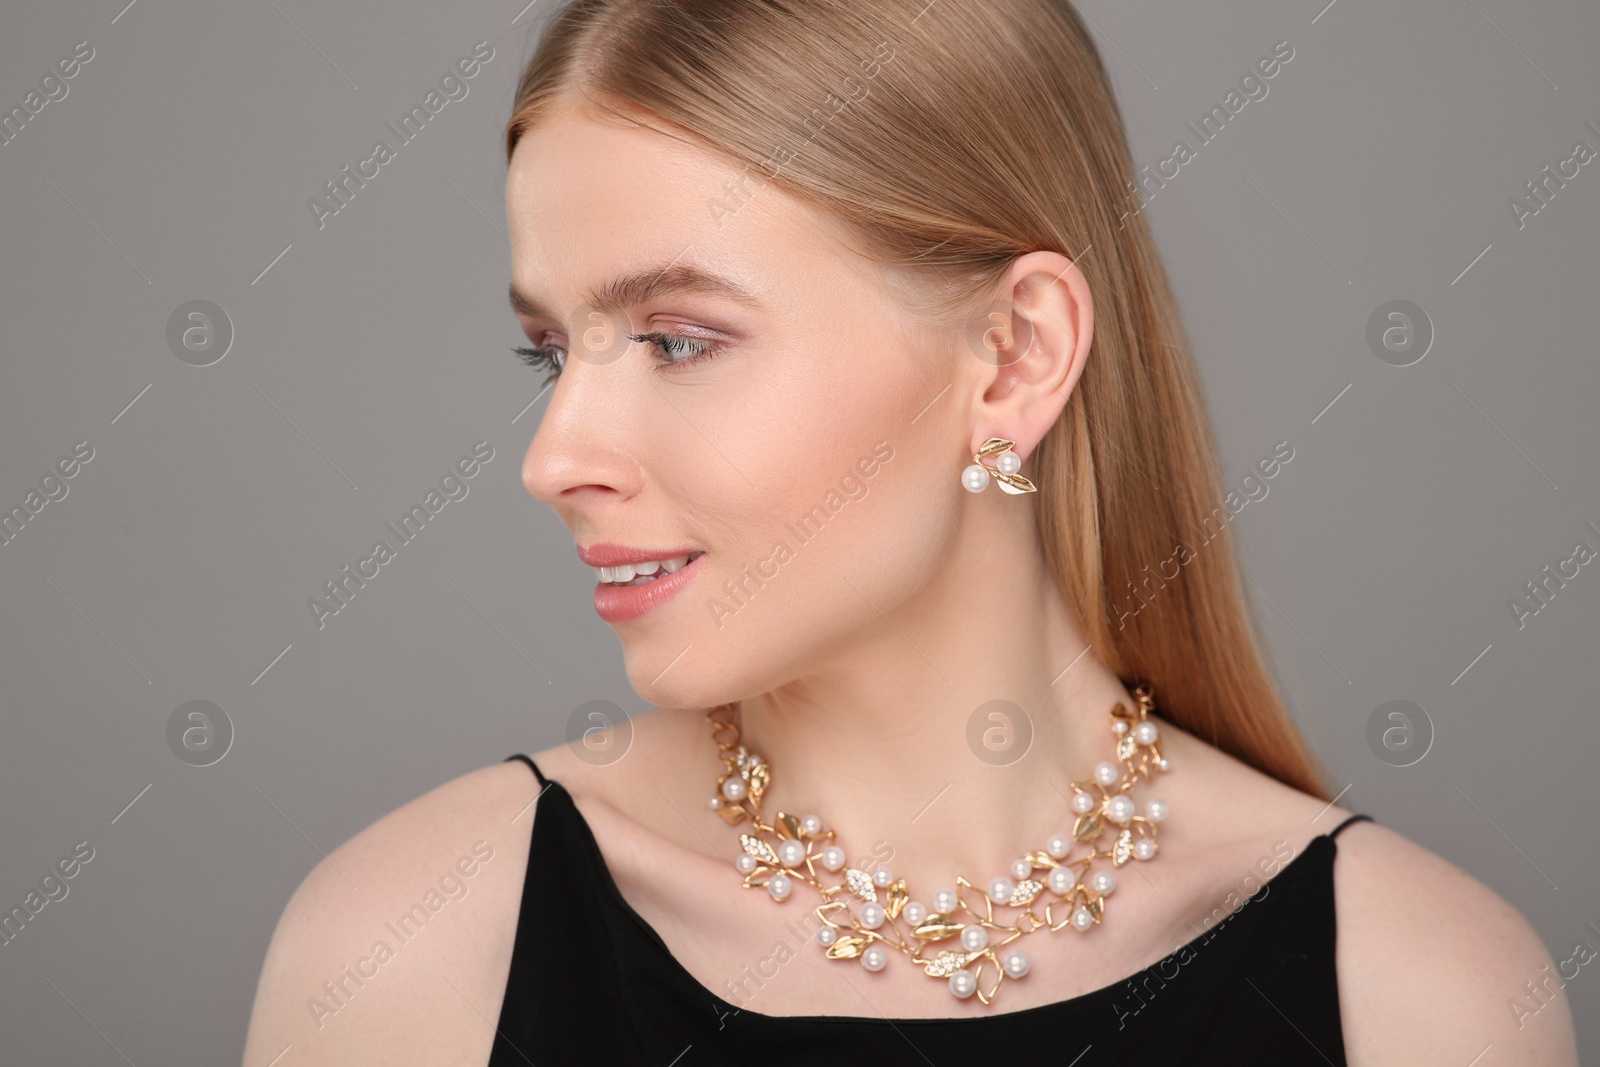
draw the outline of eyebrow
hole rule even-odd
[[[602,311],[617,311],[644,303],[654,298],[671,295],[699,295],[722,296],[756,311],[763,306],[750,290],[729,278],[691,265],[671,263],[663,267],[648,268],[614,278],[587,294],[587,304]],[[511,306],[517,314],[560,321],[560,317],[544,304],[518,289],[514,281],[509,290]]]

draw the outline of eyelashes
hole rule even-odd
[[[712,358],[720,352],[720,346],[710,341],[655,331],[628,335],[629,340],[649,344],[668,358],[659,358],[656,370],[695,364]],[[512,351],[527,365],[549,371],[541,389],[559,377],[566,363],[567,354],[563,346],[545,343],[529,347],[525,346],[512,347]]]
[[[512,351],[526,364],[533,367],[547,369],[551,372],[541,384],[541,391],[559,376],[562,362],[553,353],[560,351],[560,346],[543,344],[530,347],[523,346],[513,347]]]

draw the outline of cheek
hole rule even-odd
[[[738,617],[728,627],[773,638],[771,626],[781,625],[789,647],[834,638],[860,624],[869,624],[915,593],[932,575],[954,529],[961,464],[955,456],[943,471],[927,439],[938,419],[913,420],[926,403],[920,388],[907,383],[880,382],[876,387],[785,394],[774,410],[740,418],[744,445],[727,456],[741,472],[718,478],[706,528],[717,558],[707,590]]]

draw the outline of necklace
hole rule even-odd
[[[761,798],[772,782],[772,765],[741,743],[736,704],[720,704],[706,712],[725,768],[709,805],[734,827],[749,819],[751,831],[739,833],[742,851],[735,860],[745,888],[764,887],[775,902],[788,901],[797,880],[810,885],[823,899],[813,912],[822,923],[814,937],[830,960],[858,960],[867,971],[882,971],[893,948],[905,954],[931,977],[945,979],[952,995],[989,1004],[1005,978],[1020,979],[1030,971],[1030,957],[1013,941],[1041,929],[1086,932],[1101,923],[1105,899],[1118,885],[1114,871],[1095,861],[1108,860],[1112,868],[1152,858],[1157,851],[1156,826],[1168,814],[1166,802],[1151,798],[1139,815],[1129,793],[1134,783],[1170,769],[1170,761],[1162,755],[1149,687],[1137,686],[1134,711],[1119,702],[1109,712],[1117,760],[1097,763],[1089,780],[1071,782],[1072,831],[1053,834],[1042,849],[1028,851],[1011,864],[1010,875],[991,878],[980,895],[963,876],[956,876],[957,887],[935,890],[928,904],[913,900],[904,880],[879,863],[846,867],[846,853],[818,816],[777,812],[771,825],[761,818]],[[1016,912],[1006,923],[996,916],[997,906]],[[982,904],[981,914],[962,891],[970,891]],[[984,971],[993,967],[994,980],[984,987]]]

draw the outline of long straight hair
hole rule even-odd
[[[1211,430],[1176,303],[1142,211],[1126,135],[1102,61],[1080,18],[1066,0],[1014,0],[978,4],[931,0],[571,0],[551,16],[519,83],[505,138],[508,162],[519,138],[568,93],[723,155],[749,178],[708,203],[708,224],[720,226],[752,191],[769,183],[840,223],[890,275],[912,280],[910,307],[934,335],[954,344],[981,313],[1000,277],[1017,255],[1048,248],[1075,260],[1089,282],[1096,310],[1091,354],[1068,404],[1035,452],[1037,524],[1048,565],[1091,646],[1119,679],[1149,683],[1165,718],[1282,782],[1327,800],[1322,770],[1292,721],[1266,669],[1239,578]]]

